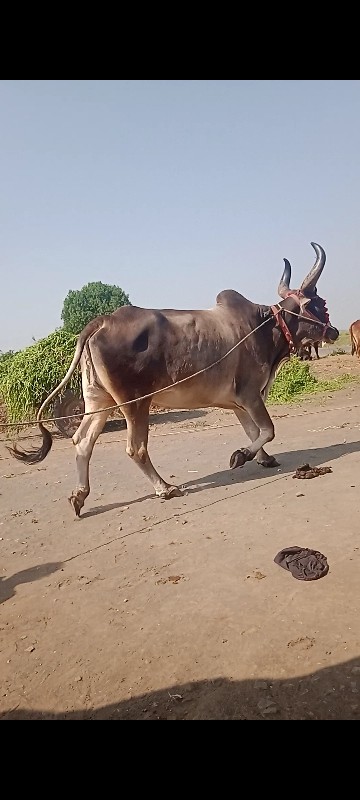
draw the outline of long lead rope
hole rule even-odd
[[[151,398],[155,395],[159,394],[175,387],[200,375],[211,369],[219,364],[225,359],[253,334],[269,322],[273,320],[275,316],[270,316],[254,329],[249,332],[222,356],[211,364],[194,373],[167,386],[137,398],[118,404],[93,411],[83,412],[73,414],[65,416],[45,418],[40,420],[27,420],[22,422],[0,423],[0,428],[21,427],[33,426],[41,423],[58,421],[88,416],[104,412],[108,412]],[[305,316],[288,310],[279,305],[279,313],[283,310],[292,315],[302,319],[309,319]],[[319,321],[317,323],[325,328],[328,325]]]

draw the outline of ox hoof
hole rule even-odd
[[[157,495],[163,499],[170,499],[175,497],[179,497],[183,496],[183,493],[178,486],[170,486]]]
[[[74,511],[77,518],[81,517],[80,516],[80,512],[84,504],[87,495],[81,492],[76,493],[71,495],[68,499],[70,504]]]
[[[279,463],[274,456],[269,456],[265,459],[258,460],[258,464],[263,467],[266,468],[274,468],[280,466]]]
[[[233,453],[230,458],[230,468],[233,469],[244,466],[245,462],[252,459],[250,452],[247,448],[243,448],[240,450],[238,450]]]

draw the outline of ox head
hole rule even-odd
[[[311,244],[317,254],[315,263],[298,290],[290,290],[291,266],[288,260],[284,258],[285,268],[278,289],[278,293],[285,301],[282,305],[283,311],[292,311],[302,316],[300,318],[291,315],[292,321],[289,325],[294,343],[298,346],[312,343],[316,341],[324,341],[331,344],[336,341],[339,335],[339,331],[331,325],[325,300],[318,295],[316,285],[325,265],[326,255],[322,247],[313,242]]]

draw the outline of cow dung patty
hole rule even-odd
[[[332,468],[327,466],[321,467],[312,467],[307,463],[306,463],[296,469],[295,473],[292,478],[303,479],[309,479],[317,477],[332,472]]]

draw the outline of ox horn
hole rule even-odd
[[[278,288],[278,293],[280,297],[285,298],[290,289],[291,271],[291,265],[289,261],[284,257],[285,268],[281,279]]]
[[[301,291],[306,290],[315,290],[316,284],[324,268],[326,259],[326,255],[322,247],[318,244],[311,242],[311,245],[315,251],[317,257],[314,265],[304,280],[300,288]]]

